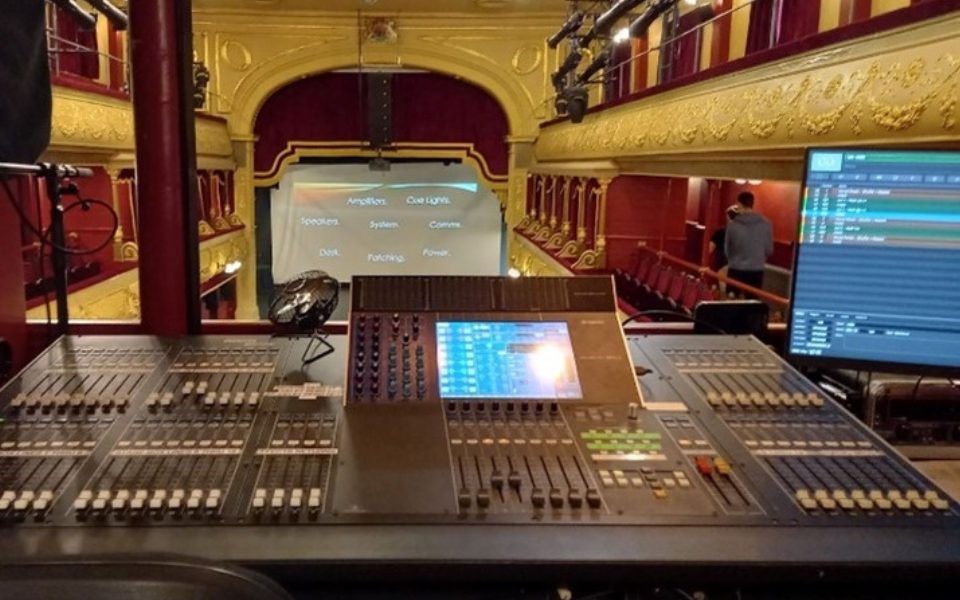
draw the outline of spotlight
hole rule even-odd
[[[547,44],[551,49],[555,49],[560,43],[564,39],[579,30],[583,23],[585,14],[579,11],[573,13],[564,24],[559,31],[547,39]]]
[[[521,271],[516,268],[512,267],[508,270],[507,275],[511,278],[512,278],[516,279],[521,277],[522,275]]]
[[[237,261],[233,261],[226,264],[224,268],[224,273],[229,274],[227,275],[233,274],[239,271],[242,266],[242,262],[238,260]]]
[[[117,7],[109,0],[86,0],[91,6],[106,16],[114,25],[117,30],[125,31],[128,28],[129,22],[127,14]]]
[[[629,28],[625,27],[615,33],[612,39],[613,43],[618,44],[625,42],[630,38],[629,32]]]
[[[567,103],[567,111],[570,117],[572,123],[581,123],[585,116],[588,104],[588,93],[585,87],[581,85],[576,85],[564,91]]]
[[[629,27],[629,33],[631,37],[640,38],[645,36],[648,28],[664,13],[678,2],[678,0],[653,0],[644,12],[638,17],[632,21]]]

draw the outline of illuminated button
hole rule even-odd
[[[676,480],[672,478],[666,478],[662,481],[665,488],[671,489],[676,487]]]
[[[903,497],[900,491],[896,490],[891,490],[887,492],[887,498],[893,501],[894,501]]]
[[[284,498],[281,496],[274,496],[271,500],[271,508],[276,509],[281,509],[284,505]]]
[[[626,487],[630,484],[627,478],[618,478],[617,477],[616,482],[619,487]]]
[[[89,501],[87,498],[78,498],[73,502],[73,507],[74,511],[78,512],[82,512],[88,509]],[[0,499],[0,510],[4,510],[9,507],[10,501],[5,499]]]
[[[100,498],[96,498],[98,499],[93,500],[91,504],[91,508],[95,511],[102,511],[106,509],[107,503],[106,499]]]
[[[865,497],[864,491],[859,489],[855,489],[850,492],[850,497],[856,500],[856,499],[860,499]]]
[[[884,494],[879,490],[870,490],[868,494],[869,499],[875,500],[885,499]]]
[[[257,496],[252,499],[252,509],[259,511],[265,508],[266,498],[262,496]]]
[[[716,457],[713,462],[716,469],[719,474],[724,475],[731,475],[732,470],[729,464],[726,460],[721,457]]]
[[[852,510],[855,508],[856,504],[853,499],[847,498],[841,498],[836,500],[837,504],[844,510]]]
[[[219,504],[220,498],[218,497],[211,496],[206,499],[205,506],[208,510],[212,510],[217,508]]]
[[[931,505],[930,501],[922,498],[917,497],[912,499],[911,500],[914,507],[920,510],[928,510]]]
[[[924,499],[930,500],[931,501],[939,499],[938,492],[934,490],[926,490],[923,495]]]
[[[830,498],[829,494],[826,490],[822,489],[818,489],[813,492],[813,497],[818,500],[823,499]]]
[[[866,498],[857,498],[855,501],[858,507],[862,510],[872,510],[874,507],[874,502]]]
[[[685,479],[678,479],[678,484],[680,488],[685,488],[683,489],[689,488],[691,487],[691,483],[688,479],[684,478]]]
[[[115,511],[120,511],[124,509],[126,504],[126,499],[117,497],[111,501],[111,508]]]
[[[667,490],[661,489],[657,489],[653,491],[654,497],[661,500],[667,498],[668,494]]]
[[[904,495],[905,498],[911,500],[918,499],[921,497],[919,491],[911,489],[912,490],[907,490]]]
[[[933,507],[938,510],[945,511],[949,510],[950,508],[949,502],[943,499],[938,498],[930,501]]]
[[[836,500],[840,501],[839,500],[847,498],[847,493],[843,490],[834,490],[832,494],[832,497]]]
[[[168,509],[172,511],[178,511],[182,508],[182,504],[183,500],[181,497],[173,497],[168,500]]]
[[[145,502],[143,498],[134,498],[129,502],[131,510],[136,511],[141,511],[144,507]]]

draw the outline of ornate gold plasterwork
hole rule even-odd
[[[571,276],[571,272],[528,240],[515,233],[511,236],[510,266],[517,269],[525,276]]]
[[[205,220],[201,220],[198,224],[198,231],[199,235],[203,237],[208,236],[214,235],[216,232],[212,226]]]
[[[564,123],[543,128],[536,147],[538,161],[578,160],[671,153],[718,152],[764,148],[799,148],[814,145],[889,143],[914,139],[935,140],[955,139],[957,123],[956,113],[960,86],[960,38],[954,34],[960,26],[960,17],[955,16],[875,39],[854,41],[842,52],[827,50],[817,55],[739,72],[590,115],[579,125]]]
[[[90,164],[112,163],[114,169],[132,167],[135,142],[132,104],[127,100],[61,87],[54,87],[51,127],[51,141],[47,152],[57,154],[69,153],[72,162],[84,162],[82,157],[88,152],[92,155],[85,161]],[[216,168],[231,169],[235,166],[232,146],[226,123],[222,120],[198,117],[196,121],[196,144],[199,164],[203,168]]]
[[[60,87],[54,87],[51,126],[51,150],[88,147],[100,150],[129,151],[134,148],[134,138],[132,109],[129,101]]]
[[[196,125],[196,146],[198,156],[223,157],[233,157],[233,148],[229,133],[225,122],[217,119],[199,117],[195,119]]]
[[[573,269],[577,271],[600,269],[604,268],[606,264],[606,253],[601,250],[585,250],[574,263]]]

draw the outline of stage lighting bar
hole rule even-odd
[[[596,39],[607,34],[614,24],[632,10],[647,0],[620,0],[606,11],[597,17],[592,27],[583,38],[581,42],[583,46],[587,46]]]
[[[562,40],[578,31],[582,25],[585,17],[584,13],[577,11],[572,14],[564,24],[559,31],[547,39],[547,43],[550,48],[554,49],[559,45]]]
[[[117,30],[123,31],[127,29],[129,24],[128,15],[108,0],[87,0],[90,5],[106,16],[108,20],[112,22]]]
[[[605,50],[596,57],[577,78],[577,85],[586,85],[592,77],[607,66],[611,58],[612,50],[609,45]]]
[[[664,13],[678,3],[678,0],[653,0],[651,3],[641,15],[632,21],[629,27],[629,33],[631,38],[640,38],[646,35],[648,28]]]

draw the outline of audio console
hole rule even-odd
[[[347,577],[424,565],[435,576],[454,569],[460,574],[536,577],[556,570],[635,577],[655,568],[744,569],[775,566],[837,573],[870,565],[913,570],[960,566],[960,507],[902,457],[754,338],[717,336],[655,336],[623,338],[609,278],[368,277],[354,279],[348,336],[333,339],[337,354],[305,368],[300,360],[306,340],[250,336],[62,338],[0,391],[0,556],[5,560],[118,552],[178,552],[233,561],[269,570],[300,569],[297,576]]]

